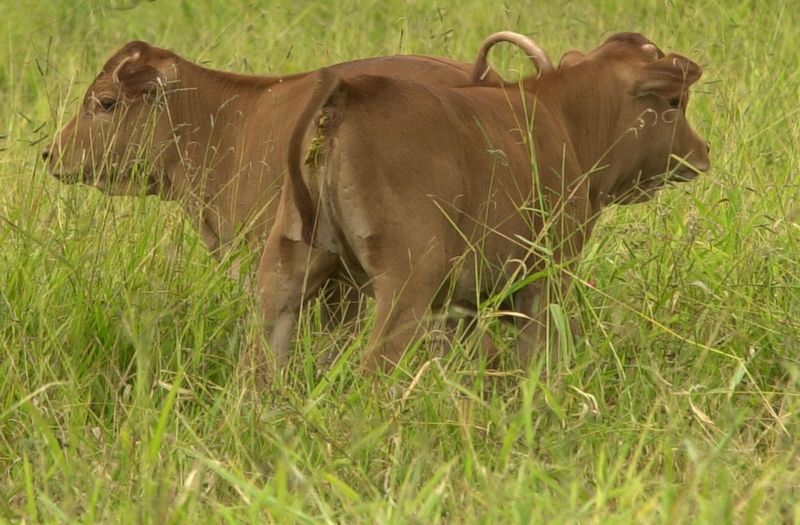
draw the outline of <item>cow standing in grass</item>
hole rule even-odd
[[[111,195],[153,194],[182,203],[210,251],[218,259],[229,259],[231,275],[240,276],[244,255],[261,249],[274,217],[286,165],[289,135],[318,83],[313,72],[277,77],[243,75],[204,68],[168,51],[137,40],[124,46],[109,59],[86,92],[78,113],[42,153],[52,174],[66,183],[87,183]],[[409,55],[369,58],[331,66],[344,79],[370,73],[444,85],[468,84],[475,69],[485,70],[487,52],[497,42],[511,42],[522,49],[541,72],[553,69],[548,58],[535,42],[517,33],[503,32],[487,37],[480,48],[474,65],[445,58]],[[351,317],[355,312],[353,295],[342,300],[340,287],[328,287],[326,304],[335,317]],[[500,79],[492,71],[486,81],[496,81]],[[250,287],[250,274],[245,274],[245,284]]]
[[[569,286],[569,268],[576,263],[601,211],[610,204],[646,201],[669,181],[686,181],[709,169],[708,146],[690,127],[686,115],[689,87],[699,79],[702,69],[687,57],[665,53],[638,33],[615,34],[590,54],[567,53],[558,69],[513,85],[446,87],[375,76],[344,80],[332,69],[320,72],[316,93],[299,121],[288,148],[290,175],[259,268],[261,298],[268,342],[279,367],[288,359],[294,324],[302,305],[330,277],[344,272],[376,299],[376,318],[363,364],[370,369],[397,364],[407,347],[424,333],[429,312],[455,302],[476,304],[488,297],[505,299],[520,320],[519,352],[524,363],[549,335],[550,295],[565,293]]]

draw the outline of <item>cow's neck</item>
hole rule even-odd
[[[196,223],[209,249],[218,257],[224,257],[231,248],[237,235],[237,188],[233,188],[235,179],[245,171],[255,169],[249,161],[242,159],[242,146],[244,131],[258,106],[260,96],[280,79],[272,77],[261,77],[240,75],[207,69],[182,60],[179,64],[180,83],[170,93],[164,117],[173,144],[165,166],[166,186],[170,194],[164,196],[182,201]]]
[[[589,186],[589,197],[596,214],[609,203],[614,186],[623,175],[619,160],[619,145],[626,140],[626,135],[630,133],[634,122],[624,123],[620,121],[624,92],[618,80],[607,71],[600,70],[593,64],[568,68],[553,76],[551,83],[543,82],[542,97],[560,109],[583,176]]]

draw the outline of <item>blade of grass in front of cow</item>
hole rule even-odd
[[[519,2],[491,3],[469,0],[451,5],[417,2],[260,3],[210,0],[183,2],[116,0],[105,2],[39,2],[1,7],[4,34],[0,73],[0,522],[103,523],[531,523],[618,522],[767,523],[800,521],[798,453],[800,286],[799,86],[800,16],[788,0],[755,6],[750,2]],[[575,290],[554,313],[566,332],[566,316],[579,315],[584,335],[567,359],[549,364],[541,357],[533,374],[488,371],[477,351],[481,335],[474,333],[447,345],[432,332],[391,377],[370,380],[356,366],[373,321],[369,305],[357,327],[325,333],[319,303],[312,306],[298,328],[292,369],[254,399],[240,389],[235,366],[252,335],[250,302],[243,283],[232,279],[207,252],[191,221],[176,204],[149,198],[109,198],[87,187],[62,185],[45,173],[39,154],[48,137],[76,112],[78,99],[109,54],[127,40],[146,39],[211,67],[254,73],[292,73],[358,57],[401,52],[443,55],[470,61],[484,36],[505,28],[532,35],[555,60],[566,49],[592,49],[613,31],[639,30],[663,47],[691,56],[706,69],[689,105],[692,120],[712,144],[712,171],[688,185],[679,185],[648,204],[610,209],[600,222],[574,276]],[[513,330],[497,318],[499,296],[481,305],[479,323],[503,349],[513,350]],[[507,76],[530,72],[529,60],[500,45],[489,58]]]

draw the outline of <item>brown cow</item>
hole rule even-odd
[[[663,53],[642,35],[626,33],[613,36],[593,52],[518,86],[450,88],[374,76],[343,80],[333,70],[321,71],[316,94],[300,119],[289,146],[290,192],[285,190],[259,266],[259,287],[268,341],[279,366],[287,360],[294,322],[303,303],[326,278],[343,270],[376,298],[376,317],[365,360],[367,368],[396,364],[409,344],[420,335],[430,310],[446,307],[448,302],[475,303],[487,297],[508,296],[510,306],[526,319],[518,343],[523,363],[547,336],[550,293],[565,293],[569,283],[567,267],[575,264],[602,209],[613,203],[639,200],[671,181],[686,181],[709,169],[708,146],[691,128],[685,115],[689,87],[700,78],[702,68],[684,56]]]
[[[248,76],[207,69],[182,58],[172,52],[138,41],[128,43],[111,57],[87,91],[77,116],[70,121],[43,154],[53,175],[65,182],[85,182],[111,195],[156,194],[165,199],[179,199],[187,207],[209,249],[220,259],[231,251],[239,238],[260,248],[273,218],[286,163],[289,134],[318,82],[313,72],[280,77]],[[444,58],[408,55],[365,59],[336,65],[331,68],[340,78],[350,78],[367,73],[443,85],[458,85],[469,82],[473,65]],[[487,38],[478,55],[484,59],[489,48],[497,41],[513,42],[525,50],[540,70],[552,70],[549,60],[534,42],[521,35],[505,32],[501,36]]]

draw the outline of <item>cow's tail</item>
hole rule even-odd
[[[335,73],[326,68],[318,72],[318,83],[315,90],[306,106],[303,110],[291,134],[288,151],[288,166],[292,195],[300,216],[302,228],[302,240],[311,245],[317,219],[317,212],[310,191],[303,178],[302,169],[302,164],[315,164],[319,158],[325,137],[326,130],[330,129],[336,114],[332,111],[325,111],[327,106],[333,106],[332,102],[340,88],[341,80]],[[316,134],[312,140],[305,161],[302,156],[302,147],[307,132],[313,126]]]
[[[487,61],[487,57],[490,49],[497,43],[504,42],[512,43],[522,49],[527,55],[537,70],[539,75],[553,70],[554,68],[547,54],[542,47],[529,37],[521,34],[509,31],[501,31],[488,36],[482,43],[475,62],[471,79],[473,83],[478,83],[484,80],[486,76],[490,71]]]

